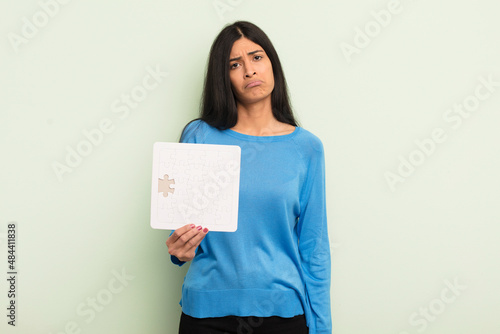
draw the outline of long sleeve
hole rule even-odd
[[[310,310],[310,318],[308,324],[311,334],[330,334],[332,330],[330,298],[331,268],[331,259],[327,225],[325,179],[325,165],[323,145],[319,140],[312,143],[311,148],[307,177],[301,192],[300,201],[301,210],[297,227],[299,239],[299,250],[305,282],[306,297]]]
[[[198,137],[202,134],[200,126],[201,125],[200,121],[195,120],[195,121],[188,123],[181,135],[180,143],[198,143],[200,139]],[[171,262],[176,265],[181,266],[187,262],[179,260],[176,256],[171,255]],[[172,235],[174,231],[171,231],[170,236]],[[198,247],[196,247],[195,254],[198,249]]]

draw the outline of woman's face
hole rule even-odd
[[[251,104],[262,100],[271,98],[271,93],[274,88],[274,79],[272,65],[270,60],[261,46],[243,37],[234,42],[230,55],[230,67],[229,74],[233,92],[237,100],[243,104]]]

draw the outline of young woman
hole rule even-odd
[[[241,162],[238,225],[237,232],[210,232],[201,226],[187,225],[173,231],[166,242],[172,262],[180,266],[191,260],[182,288],[180,333],[287,333],[331,334],[330,285],[331,262],[327,225],[325,190],[325,167],[323,146],[320,139],[297,124],[290,106],[286,82],[278,56],[270,40],[262,30],[250,22],[238,21],[225,27],[216,38],[211,47],[203,94],[200,117],[189,122],[182,131],[180,142],[193,143],[237,145],[241,146]]]

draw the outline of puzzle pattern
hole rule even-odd
[[[167,149],[162,148],[160,152],[160,158],[158,172],[158,218],[161,223],[178,223],[182,226],[189,223],[206,226],[211,225],[227,225],[233,215],[232,206],[234,176],[227,172],[227,164],[233,158],[229,152],[197,150]]]
[[[170,187],[170,185],[175,184],[175,180],[169,180],[169,178],[167,174],[165,174],[163,178],[164,179],[158,179],[158,192],[163,194],[164,197],[167,197],[169,193],[174,193],[175,189],[175,188]]]

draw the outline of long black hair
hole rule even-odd
[[[235,41],[244,37],[261,46],[271,61],[274,79],[274,88],[271,94],[271,103],[273,115],[277,120],[295,126],[299,126],[293,114],[288,93],[288,89],[283,71],[277,52],[267,35],[257,26],[247,21],[238,21],[226,26],[215,39],[210,50],[204,84],[200,108],[200,117],[192,120],[184,127],[181,136],[187,126],[192,122],[200,119],[220,130],[229,129],[237,124],[237,109],[236,100],[232,90],[229,73],[230,67],[229,63],[230,53]]]

